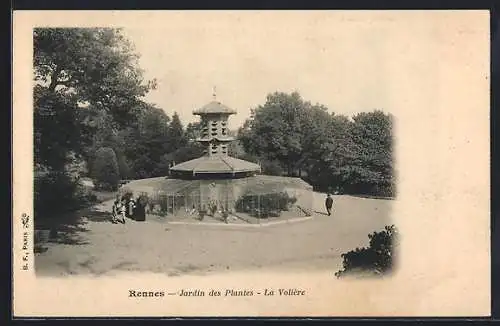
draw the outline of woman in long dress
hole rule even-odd
[[[118,222],[125,224],[125,218],[126,208],[121,196],[119,195],[118,195],[113,205],[112,212],[112,223],[116,224]]]
[[[146,212],[147,200],[148,199],[143,196],[140,196],[135,203],[134,215],[134,219],[137,221],[145,221],[146,217]]]

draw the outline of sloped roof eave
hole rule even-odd
[[[171,168],[171,171],[178,172],[184,172],[203,173],[207,174],[211,173],[215,174],[220,173],[230,173],[253,172],[260,171],[260,166],[254,163],[229,157],[205,157],[194,159],[193,160],[181,163]]]
[[[236,114],[236,111],[217,101],[213,101],[209,103],[198,109],[193,110],[193,114],[195,115],[206,114]]]

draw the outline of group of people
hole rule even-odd
[[[145,221],[146,217],[146,207],[147,203],[141,197],[134,199],[133,195],[125,196],[118,194],[112,208],[112,223],[116,224],[119,223],[126,224],[126,218],[130,218],[137,221]],[[330,193],[328,194],[325,200],[325,206],[328,216],[331,216],[333,207],[333,199]],[[217,205],[215,201],[210,201],[209,206],[209,212],[213,217],[217,211]],[[190,215],[195,214],[196,210],[194,204],[192,209],[188,211]],[[225,209],[222,214],[226,223],[227,221],[228,214],[223,214],[227,211]],[[188,212],[187,208],[185,212]]]
[[[112,211],[112,223],[116,224],[119,223],[126,224],[126,217],[137,221],[145,221],[146,209],[146,204],[142,198],[134,199],[133,195],[125,196],[118,194],[113,204]]]

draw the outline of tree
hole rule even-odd
[[[240,158],[244,157],[246,153],[243,146],[242,147],[241,142],[239,139],[235,139],[235,140],[230,143],[229,142],[228,151],[228,155],[232,156],[233,157]]]
[[[295,169],[300,168],[301,160],[304,154],[304,149],[302,141],[303,135],[302,123],[306,112],[306,105],[298,93],[295,92],[290,95],[276,92],[267,96],[265,104],[258,107],[252,111],[252,117],[246,121],[243,127],[239,132],[241,142],[245,150],[249,153],[264,157],[272,161],[277,160],[285,167],[289,176],[293,175]]]
[[[117,158],[117,162],[119,171],[120,178],[123,179],[128,179],[132,176],[132,172],[126,156],[122,147],[118,148],[112,148],[115,152]]]
[[[112,191],[117,189],[119,184],[120,179],[119,170],[117,159],[115,153],[112,148],[108,147],[101,147],[96,153],[96,157],[95,161],[93,165],[93,177],[97,182],[97,188],[100,189]]]
[[[169,152],[169,139],[168,135],[170,118],[166,115],[164,111],[149,104],[144,104],[141,114],[138,116],[137,127],[129,127],[120,134],[124,140],[124,152],[127,158],[133,173],[130,173],[136,178],[145,178],[163,175],[165,173],[163,168],[159,167],[162,156]]]
[[[186,138],[188,143],[196,143],[196,139],[200,137],[200,123],[198,122],[194,122],[192,123],[188,123],[186,127],[185,134],[184,132],[185,138]]]
[[[306,101],[305,106],[306,113],[302,116],[301,128],[301,142],[303,149],[302,156],[297,164],[299,167],[299,177],[302,169],[306,170],[308,176],[312,173],[313,167],[319,163],[326,161],[337,149],[341,145],[340,141],[343,137],[338,137],[342,128],[338,129],[338,125],[343,121],[342,116],[337,117],[333,114],[329,114],[326,107],[322,105],[311,105]]]
[[[34,158],[35,164],[42,164],[56,170],[63,170],[65,165],[69,163],[69,159],[72,153],[80,153],[82,148],[82,143],[80,137],[80,118],[76,109],[77,105],[76,100],[73,96],[61,96],[56,93],[51,93],[47,89],[37,85],[34,90]]]
[[[313,105],[309,102],[303,100],[297,92],[291,94],[277,93],[268,94],[265,104],[256,108],[252,113],[252,117],[246,121],[244,125],[239,131],[239,138],[246,152],[260,157],[277,167],[277,163],[284,168],[289,176],[297,175],[301,177],[303,171],[308,172],[318,168],[324,157],[334,150],[337,145],[335,141],[334,117],[328,113],[327,108],[320,104]]]
[[[127,152],[134,152],[133,148],[125,148],[127,136],[139,134],[139,121],[149,106],[140,99],[154,86],[154,82],[144,81],[131,43],[123,36],[121,29],[109,28],[37,28],[33,30],[34,70],[34,137],[36,177],[35,188],[44,190],[35,192],[35,201],[45,214],[56,211],[58,207],[77,207],[76,202],[83,202],[76,184],[72,184],[78,177],[87,173],[86,164],[93,175],[98,155],[98,150],[103,147],[111,148],[118,163],[120,177],[129,177],[131,163]],[[57,195],[65,201],[56,205],[42,205],[53,202],[50,195],[61,190],[65,196]],[[114,163],[110,163],[110,169],[114,171]]]
[[[317,135],[316,146],[312,146],[313,152],[310,157],[307,172],[307,180],[313,184],[316,189],[324,191],[331,191],[332,188],[342,188],[344,180],[343,172],[342,168],[350,164],[354,157],[352,141],[350,135],[351,123],[347,117],[342,115],[336,115],[332,113],[327,117],[323,117],[323,119],[317,119],[317,125],[321,127],[312,133]],[[315,125],[311,125],[311,129],[316,129]]]
[[[178,149],[173,152],[165,154],[161,160],[161,168],[163,173],[166,174],[170,166],[174,164],[178,164],[184,162],[197,158],[203,155],[203,147],[199,144],[191,144],[186,146],[185,146]]]
[[[178,114],[175,111],[169,126],[168,131],[169,146],[168,151],[171,152],[183,147],[187,144],[187,140],[185,136],[185,132],[184,130]]]
[[[134,124],[137,116],[142,108],[140,99],[150,88],[152,84],[143,80],[141,71],[138,67],[137,57],[130,42],[123,36],[121,29],[109,28],[36,28],[33,33],[34,45],[35,95],[35,129],[37,154],[36,158],[38,162],[46,162],[59,169],[61,165],[56,162],[47,162],[47,156],[57,158],[56,149],[61,157],[67,157],[67,152],[72,151],[79,155],[84,155],[87,160],[93,158],[96,150],[123,128]],[[49,118],[65,113],[66,119]],[[60,145],[61,142],[68,143],[65,147]],[[49,143],[43,140],[50,137]],[[67,138],[74,141],[66,142]]]
[[[53,93],[59,90],[63,94],[74,94],[80,103],[85,103],[97,110],[104,110],[112,115],[116,123],[126,125],[131,117],[131,104],[148,91],[152,83],[143,81],[142,72],[138,67],[138,56],[133,51],[132,44],[121,34],[121,29],[109,28],[36,28],[33,33],[34,41],[34,54],[35,82],[45,86],[49,92]]]
[[[178,116],[175,112],[169,127],[169,142],[173,144],[168,147],[171,149],[162,156],[158,169],[163,174],[167,174],[172,165],[198,158],[204,154],[204,147],[195,140],[199,137],[199,132],[200,124],[197,122],[188,124],[185,130],[182,129],[182,125]]]
[[[287,94],[275,92],[267,96],[266,103],[253,110],[251,118],[246,120],[238,135],[239,141],[245,153],[240,155],[254,157],[262,164],[264,173],[278,174],[281,166],[289,177],[297,175],[309,181],[318,190],[329,191],[333,188],[350,193],[393,196],[392,147],[392,116],[379,111],[361,113],[354,116],[351,121],[346,116],[329,113],[325,106],[304,101],[298,93]]]
[[[386,196],[390,196],[394,195],[393,158],[393,139],[392,130],[393,120],[392,116],[379,110],[374,110],[376,111],[359,113],[353,117],[353,122],[351,126],[350,133],[353,157],[349,164],[342,167],[342,173],[350,191],[360,193]]]

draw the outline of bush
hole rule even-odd
[[[36,217],[46,217],[81,208],[92,202],[91,194],[87,192],[72,178],[67,174],[63,172],[59,172],[49,171],[35,176],[34,183],[34,206]]]
[[[260,162],[262,171],[263,174],[270,175],[281,176],[285,174],[284,170],[281,165],[278,161],[265,160],[261,160]]]
[[[392,271],[394,260],[394,251],[398,244],[398,239],[399,233],[395,226],[391,225],[385,227],[384,231],[371,233],[367,236],[370,240],[369,247],[361,248],[357,248],[341,255],[343,259],[343,269],[335,273],[338,278],[350,274],[354,274],[360,272],[367,272],[374,275],[381,275],[386,274]]]
[[[394,186],[391,184],[382,183],[378,184],[374,183],[375,184],[361,183],[353,183],[346,186],[346,192],[352,194],[372,196],[383,197],[394,197],[395,195]]]
[[[96,187],[98,190],[113,191],[117,190],[120,180],[120,176],[118,164],[117,160],[116,155],[113,149],[109,147],[102,147],[96,152],[95,161],[93,167],[93,176],[97,183]]]
[[[382,185],[377,185],[375,188],[375,194],[382,197],[394,197],[395,195],[395,189],[394,185],[390,184],[380,184]]]
[[[272,193],[261,195],[244,195],[237,200],[236,205],[236,211],[247,213],[259,218],[277,217],[280,216],[282,211],[287,211],[290,205],[294,204],[298,200],[294,197],[290,197],[287,192],[282,192],[278,193]]]

